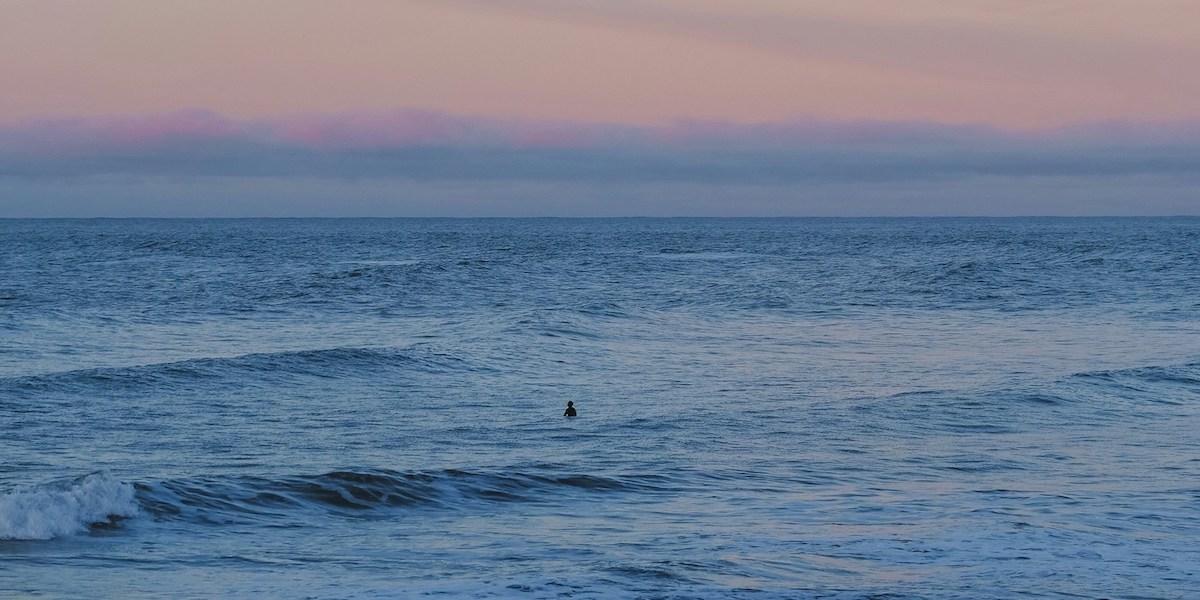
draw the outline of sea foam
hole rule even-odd
[[[134,516],[138,511],[134,486],[105,474],[95,473],[77,479],[16,490],[0,496],[0,540],[44,540],[84,532],[93,524],[110,522],[113,518]]]

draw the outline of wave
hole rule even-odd
[[[155,238],[139,240],[130,240],[132,243],[132,250],[137,251],[142,251],[154,253],[161,252],[172,252],[187,253],[196,252],[204,248],[203,241],[195,238],[185,238],[171,237],[169,238]]]
[[[672,260],[695,260],[699,261],[716,260],[735,260],[762,259],[763,255],[749,252],[692,250],[669,248],[661,248],[658,254],[648,255],[653,258]]]
[[[901,419],[910,424],[914,436],[930,430],[966,434],[1008,433],[1030,426],[1042,426],[1047,419],[1059,419],[1067,426],[1101,422],[1121,422],[1143,418],[1154,418],[1162,412],[1150,409],[1156,406],[1167,408],[1200,401],[1200,363],[1193,362],[1179,365],[1161,365],[1121,369],[1079,372],[1054,381],[961,391],[947,390],[910,391],[867,400],[859,407],[868,416],[878,412],[888,419]],[[876,427],[895,429],[895,423],[879,422]],[[886,405],[887,410],[875,411],[881,405]]]
[[[249,354],[231,357],[215,357],[133,366],[75,370],[24,376],[0,377],[0,392],[18,393],[23,392],[79,391],[90,388],[127,391],[131,388],[160,388],[180,383],[205,382],[228,382],[239,386],[251,382],[270,382],[299,377],[333,378],[355,376],[365,371],[378,373],[390,370],[430,372],[434,373],[484,369],[456,355],[417,345],[405,348],[385,347],[346,347]]]
[[[414,276],[445,273],[451,270],[452,266],[446,261],[414,260],[376,261],[353,261],[353,265],[346,268],[327,271],[316,272],[311,275],[313,283],[324,280],[333,281],[358,278],[377,278],[383,280],[390,280],[397,279],[402,281]],[[457,266],[472,266],[476,264],[469,261],[459,261]]]
[[[72,480],[13,491],[0,496],[0,540],[45,540],[83,532],[92,527],[114,524],[121,519],[136,516],[140,509],[134,486],[99,473]]]
[[[1112,370],[1095,371],[1078,373],[1071,377],[1078,379],[1094,379],[1114,381],[1122,381],[1139,380],[1156,383],[1178,384],[1185,385],[1200,385],[1200,362],[1194,362],[1175,365],[1161,365]]]
[[[596,301],[579,304],[573,308],[575,312],[586,317],[601,319],[630,319],[636,316],[631,310],[619,303],[608,301]]]
[[[592,340],[604,337],[600,329],[591,325],[590,321],[596,318],[596,315],[586,315],[586,306],[576,311],[570,312],[554,310],[539,310],[529,311],[515,320],[505,329],[505,333],[520,334],[529,334],[552,338],[566,338],[586,340]],[[617,314],[616,319],[624,316]]]
[[[385,515],[388,509],[425,507],[455,510],[482,503],[536,502],[571,493],[662,492],[679,489],[670,477],[657,475],[607,476],[574,473],[488,472],[453,469],[405,472],[375,468],[273,478],[244,476],[187,478],[150,482],[122,482],[99,472],[65,483],[56,483],[0,495],[0,540],[42,540],[87,532],[90,528],[118,526],[123,519],[144,515],[160,521],[182,521],[206,524],[261,522],[277,524],[291,513],[317,512],[347,516]]]
[[[615,477],[581,474],[554,475],[519,472],[488,473],[451,469],[436,471],[401,472],[382,469],[336,471],[317,475],[275,478],[239,477],[220,479],[184,479],[137,485],[139,501],[148,513],[162,519],[211,520],[215,517],[252,519],[290,509],[315,509],[327,512],[356,513],[392,507],[430,506],[448,508],[460,507],[475,502],[512,502],[535,501],[557,493],[573,491],[649,491],[663,489],[667,480],[657,476]]]
[[[1151,366],[1127,369],[1109,370],[1079,373],[1072,376],[1064,383],[1080,388],[1086,387],[1096,395],[1114,398],[1130,402],[1177,405],[1190,401],[1200,400],[1200,362],[1179,365],[1165,366]]]

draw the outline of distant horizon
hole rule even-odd
[[[1034,131],[1015,131],[986,126],[923,122],[804,120],[742,124],[726,122],[677,122],[651,126],[480,118],[410,109],[383,112],[313,115],[284,119],[233,119],[210,111],[186,111],[152,115],[32,120],[0,128],[0,216],[288,217],[759,216],[1114,216],[1200,214],[1200,123],[1097,123]]]
[[[308,220],[348,221],[353,220],[441,220],[458,221],[481,220],[705,220],[951,220],[1143,220],[1200,219],[1200,214],[1164,214],[1160,215],[930,215],[919,216],[891,215],[833,216],[791,215],[761,216],[643,216],[637,215],[615,216],[244,216],[230,217],[178,216],[156,217],[143,216],[39,217],[18,217],[0,216],[0,221],[201,221]]]

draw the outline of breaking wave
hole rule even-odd
[[[85,532],[94,527],[113,527],[126,518],[142,515],[158,520],[211,524],[274,521],[287,518],[289,513],[317,512],[345,516],[385,515],[387,509],[426,507],[451,510],[484,503],[538,502],[573,493],[663,492],[678,489],[678,482],[660,475],[604,476],[574,473],[562,474],[468,471],[455,469],[404,472],[381,469],[363,469],[273,478],[246,476],[200,477],[128,483],[104,474],[93,474],[65,483],[57,483],[19,490],[0,496],[0,540],[43,540]]]
[[[93,526],[113,524],[121,519],[136,516],[140,511],[134,486],[101,473],[95,473],[77,479],[16,490],[0,496],[0,540],[44,540],[84,532]]]

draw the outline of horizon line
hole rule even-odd
[[[1200,211],[1194,214],[1096,215],[951,215],[854,215],[850,216],[820,215],[725,216],[695,215],[650,216],[646,215],[602,216],[448,216],[237,216],[89,216],[77,217],[67,216],[45,217],[0,216],[0,221],[122,221],[143,220],[174,221],[222,220],[235,221],[260,220],[802,220],[910,220],[933,219],[958,220],[1021,220],[1026,219],[1087,220],[1122,219],[1200,219]]]

